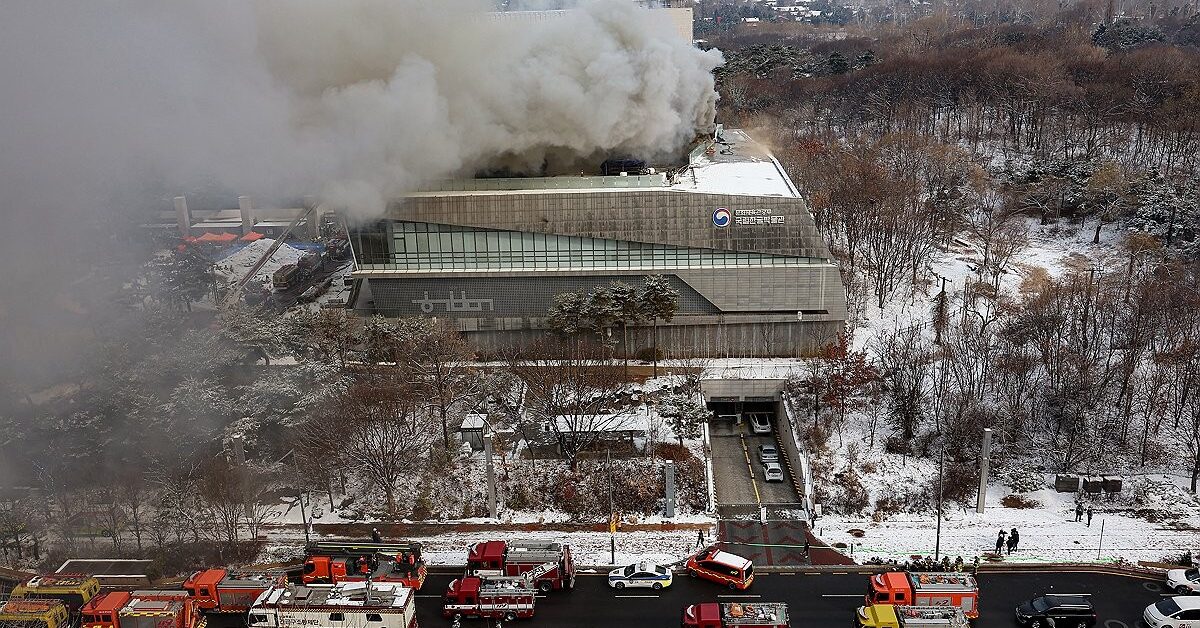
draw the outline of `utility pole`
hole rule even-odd
[[[242,436],[234,436],[231,441],[239,488],[241,489],[243,501],[243,513],[247,520],[253,519],[253,509],[251,503],[251,499],[246,490],[248,483],[248,475],[246,467],[246,460],[244,446],[244,442]]]
[[[664,516],[668,519],[674,518],[676,501],[675,472],[673,461],[667,460],[664,465],[665,485],[665,508]]]
[[[613,498],[612,485],[611,447],[606,447],[606,465],[608,469],[608,489],[610,505],[610,518],[609,522],[610,540],[610,564],[615,565],[615,546],[616,516]]]
[[[993,432],[991,428],[985,428],[983,438],[980,457],[980,480],[976,510],[977,514],[983,514],[985,507],[986,492],[989,469],[991,444]]]
[[[934,560],[937,561],[940,556],[940,538],[943,514],[943,501],[944,453],[945,455],[944,442],[939,447],[940,451],[939,456],[938,481],[937,512],[937,521]]]

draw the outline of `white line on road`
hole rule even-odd
[[[863,597],[862,594],[822,594],[822,597],[842,597],[859,598]]]
[[[732,594],[726,595],[718,595],[717,598],[761,598],[761,595],[753,594],[744,594],[740,595]]]
[[[661,596],[655,595],[616,595],[613,597],[622,598],[636,598],[653,599],[657,599]]]

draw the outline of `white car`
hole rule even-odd
[[[764,479],[768,482],[784,482],[784,473],[782,468],[779,463],[775,462],[764,463]]]
[[[771,427],[770,422],[766,414],[760,413],[749,413],[749,420],[752,432],[756,434],[767,434],[771,433]]]
[[[635,587],[650,588],[654,590],[660,590],[670,586],[673,581],[673,575],[671,570],[659,565],[651,563],[641,563],[611,570],[608,576],[608,583],[610,587],[620,590],[629,587]]]
[[[779,462],[779,453],[775,445],[768,444],[759,445],[759,453],[760,461],[765,464],[771,462]]]
[[[1151,628],[1194,628],[1200,625],[1200,597],[1184,596],[1177,596],[1163,599],[1147,607],[1143,614],[1143,620]]]
[[[1184,595],[1200,591],[1200,569],[1193,568],[1191,569],[1178,569],[1168,570],[1166,574],[1166,584],[1168,589],[1180,595]]]

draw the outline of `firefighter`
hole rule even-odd
[[[366,556],[359,556],[357,563],[358,569],[361,574],[365,576],[371,574],[369,563]]]

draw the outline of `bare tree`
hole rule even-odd
[[[402,319],[398,326],[396,363],[400,365],[414,388],[422,392],[439,419],[444,447],[448,452],[451,447],[450,435],[452,414],[464,403],[477,395],[481,389],[481,379],[472,363],[474,352],[461,333],[446,321],[422,318]]]
[[[430,415],[424,393],[405,378],[389,370],[370,378],[361,379],[331,403],[313,428],[337,435],[335,443],[329,449],[336,449],[344,458],[342,462],[360,471],[384,491],[388,513],[393,516],[398,514],[397,491],[402,480],[422,468],[428,459],[430,446],[437,440],[436,420]]]
[[[607,430],[623,421],[633,410],[626,398],[626,383],[620,368],[599,357],[602,351],[587,347],[577,349],[573,343],[560,343],[547,341],[536,345],[530,352],[538,358],[510,360],[509,368],[527,387],[526,406],[532,418],[552,430],[556,437],[561,454],[573,471],[578,469],[579,456],[595,445]]]

